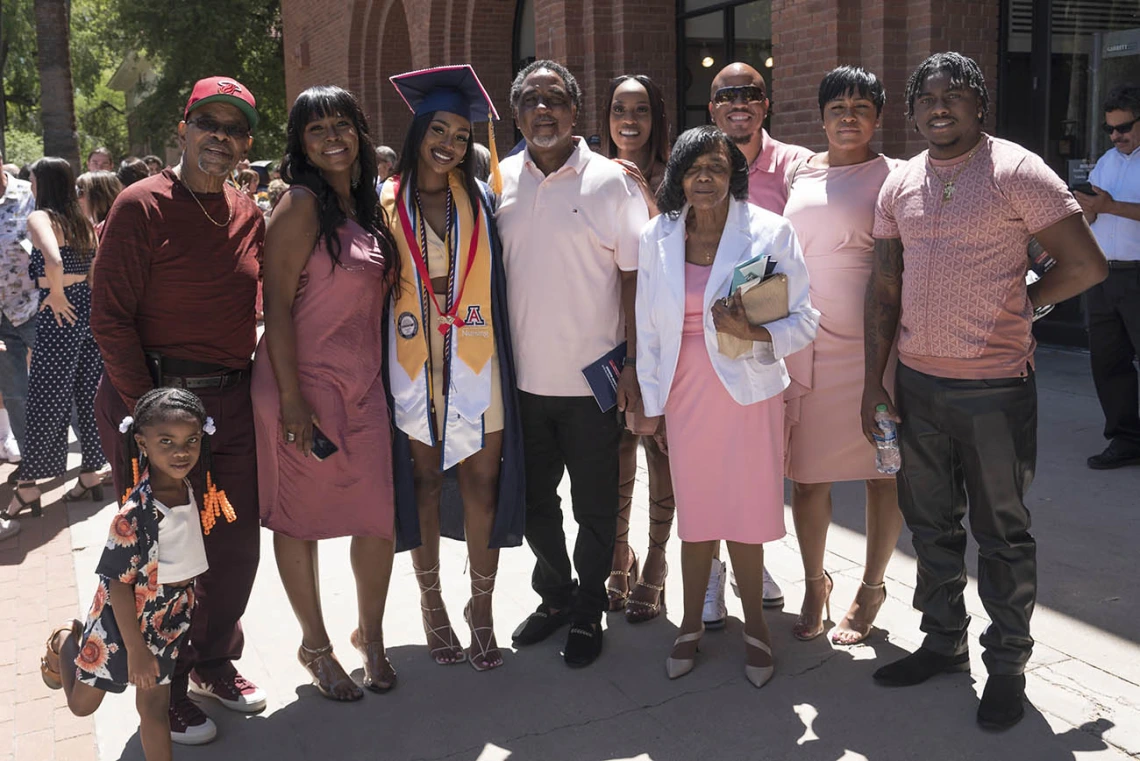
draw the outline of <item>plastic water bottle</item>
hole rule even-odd
[[[876,407],[875,418],[879,432],[873,436],[876,447],[876,467],[879,472],[890,475],[898,473],[901,466],[901,457],[898,442],[896,422],[890,418],[885,404],[881,404]]]

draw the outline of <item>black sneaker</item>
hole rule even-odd
[[[569,630],[563,654],[565,663],[572,668],[578,668],[590,665],[598,658],[602,650],[602,629],[600,623],[587,623],[574,623]]]
[[[1087,464],[1090,469],[1105,470],[1140,464],[1140,452],[1128,449],[1116,447],[1114,442],[1108,446],[1102,453],[1088,457]]]
[[[977,714],[977,722],[984,730],[1001,731],[1014,727],[1024,716],[1025,682],[1024,674],[1018,675],[991,675],[987,680]]]
[[[921,647],[913,653],[899,660],[878,669],[873,675],[874,680],[882,685],[896,687],[917,685],[936,675],[945,673],[968,672],[970,668],[968,652],[953,656],[942,655]]]
[[[529,615],[512,634],[512,641],[515,646],[525,646],[541,642],[570,621],[570,613],[568,607],[557,611],[544,604],[540,604],[535,612]]]

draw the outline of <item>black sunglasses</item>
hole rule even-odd
[[[1102,124],[1101,127],[1104,133],[1111,136],[1115,132],[1119,132],[1122,134],[1127,134],[1140,119],[1134,119],[1131,121],[1116,125],[1111,125],[1107,123]]]
[[[747,102],[758,102],[766,99],[766,93],[761,87],[753,85],[733,86],[720,88],[712,95],[712,102],[716,105],[724,105],[734,103],[740,100]]]
[[[187,121],[187,124],[193,125],[203,132],[212,134],[216,134],[220,132],[233,139],[241,139],[248,138],[251,134],[249,129],[245,126],[236,123],[224,124],[208,117],[202,116],[194,120]]]

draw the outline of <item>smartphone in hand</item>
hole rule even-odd
[[[323,461],[340,450],[315,424],[312,429],[312,442],[311,455],[319,461]]]
[[[1097,194],[1091,183],[1087,182],[1078,183],[1070,187],[1070,190],[1074,192],[1079,192],[1086,195],[1097,195]]]

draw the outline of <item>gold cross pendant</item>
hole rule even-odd
[[[950,201],[954,191],[954,182],[949,182],[944,185],[942,196],[945,203]]]

